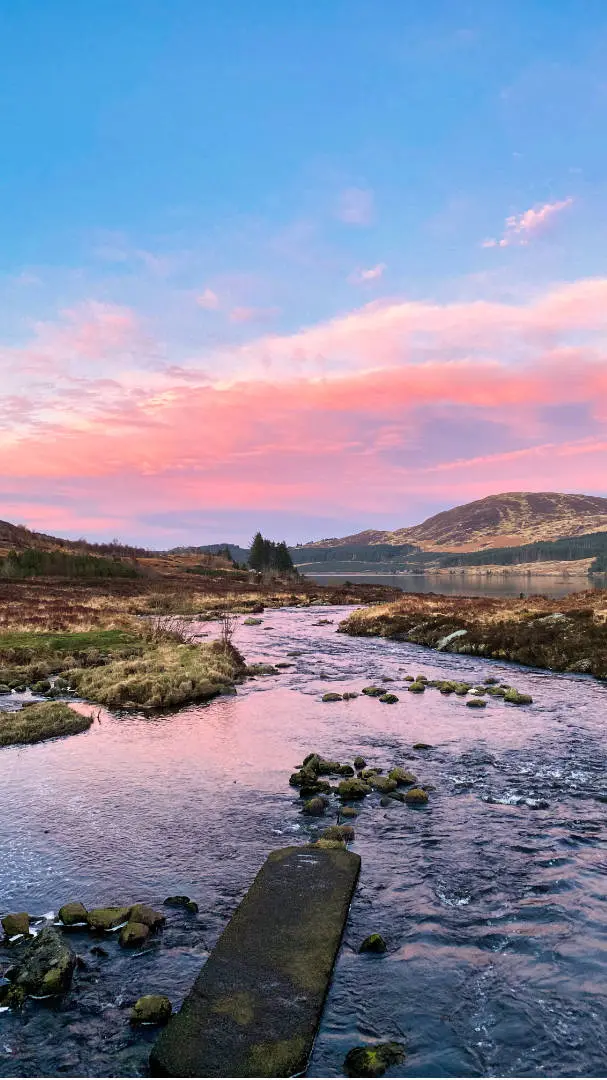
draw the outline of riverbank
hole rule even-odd
[[[356,636],[375,636],[412,643],[459,655],[480,656],[558,671],[587,673],[607,680],[607,590],[584,591],[552,601],[542,597],[522,598],[518,600],[493,598],[405,595],[395,602],[355,611],[339,625],[340,632]]]

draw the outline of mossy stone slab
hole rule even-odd
[[[360,856],[341,848],[325,849],[301,845],[272,851],[212,952],[178,1014],[174,1015],[154,1046],[150,1059],[152,1075],[175,1077],[289,1077],[304,1071],[321,1017],[323,1005],[360,868]]]

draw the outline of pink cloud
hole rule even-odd
[[[378,280],[382,277],[386,267],[386,263],[380,263],[373,267],[366,269],[360,269],[356,271],[350,276],[349,281],[356,284],[361,284],[367,282]]]
[[[203,292],[195,299],[198,306],[206,310],[217,310],[219,307],[219,299],[216,293],[211,288],[205,288]]]
[[[336,212],[339,219],[345,223],[366,226],[371,224],[374,218],[374,197],[371,190],[357,187],[350,187],[340,193]]]
[[[536,208],[531,208],[519,215],[513,215],[507,218],[503,235],[500,239],[489,239],[482,242],[482,247],[506,247],[516,245],[520,246],[528,244],[531,238],[540,233],[552,222],[555,216],[573,204],[574,200],[571,196],[563,200],[545,204]]]
[[[264,321],[274,318],[279,312],[279,308],[274,307],[237,306],[230,311],[230,321],[234,323],[246,323]]]
[[[78,377],[62,375],[61,388],[46,378],[47,408],[29,426],[28,401],[14,398],[0,436],[0,467],[4,486],[46,494],[72,492],[75,501],[94,497],[99,518],[119,519],[194,506],[291,508],[293,512],[394,511],[394,524],[404,523],[404,507],[413,496],[453,502],[493,490],[537,488],[607,490],[607,352],[603,341],[607,320],[607,279],[592,279],[556,286],[522,303],[395,301],[375,303],[291,334],[257,336],[245,345],[208,352],[196,366],[168,362],[150,383],[139,370],[100,379],[108,358],[136,349],[141,330],[132,312],[93,304],[65,315],[59,324],[40,324],[34,342],[9,350],[12,365],[43,355],[51,362],[80,360]]]

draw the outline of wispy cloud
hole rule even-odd
[[[345,223],[363,226],[370,225],[374,219],[375,209],[373,192],[369,189],[356,187],[349,187],[340,193],[337,206],[337,217]]]
[[[563,200],[545,204],[535,208],[531,208],[519,215],[512,215],[506,219],[504,232],[501,238],[491,238],[483,241],[482,246],[487,248],[494,247],[522,246],[528,244],[532,238],[543,232],[553,221],[558,214],[572,205],[574,201],[573,197],[568,197]]]
[[[382,276],[387,267],[385,263],[380,263],[375,266],[367,269],[358,269],[351,274],[348,280],[352,283],[357,284],[379,280]]]
[[[275,307],[237,306],[230,311],[230,321],[234,323],[247,323],[265,321],[272,319],[278,314],[280,309]]]
[[[219,298],[213,290],[209,288],[205,288],[203,292],[195,299],[198,306],[206,310],[217,310],[219,307]]]

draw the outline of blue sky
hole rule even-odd
[[[373,303],[527,305],[565,284],[603,277],[606,241],[607,8],[604,3],[541,3],[263,2],[30,2],[0,3],[0,230],[0,336],[13,406],[6,416],[7,453],[25,447],[28,470],[6,485],[4,518],[25,504],[32,524],[100,534],[117,529],[123,536],[161,543],[172,516],[184,523],[166,538],[180,543],[207,529],[213,541],[238,522],[236,541],[263,522],[294,539],[323,527],[338,532],[373,524],[400,526],[450,502],[448,488],[403,481],[402,470],[414,453],[426,459],[441,431],[446,462],[472,453],[461,430],[470,426],[470,412],[449,399],[429,430],[403,412],[390,463],[401,470],[382,500],[331,499],[328,492],[292,501],[259,464],[265,431],[235,452],[256,483],[254,499],[233,485],[234,498],[221,508],[196,480],[210,472],[197,445],[168,465],[147,505],[113,514],[111,475],[81,487],[82,456],[75,437],[90,425],[128,413],[136,424],[143,394],[171,394],[177,384],[216,391],[245,378],[267,383],[269,403],[277,382],[344,376],[344,355],[322,348],[322,366],[298,367],[301,329],[325,326]],[[547,442],[546,430],[508,431],[503,419],[484,415],[480,457],[502,444],[517,449]],[[563,433],[569,441],[601,433],[605,421],[582,402],[574,420],[563,411],[571,399],[549,403],[560,415],[547,441]],[[162,491],[176,470],[182,483],[186,457],[192,468],[191,500],[178,507]],[[560,327],[559,345],[596,343],[597,325]],[[45,448],[65,435],[69,446],[49,479]],[[292,342],[270,369],[263,362],[268,338]],[[108,319],[112,330],[92,351],[79,328],[93,320],[98,338]],[[432,319],[414,337],[432,344],[432,361],[441,354]],[[469,357],[471,343],[449,344],[449,359]],[[121,475],[137,488],[137,464],[129,458]],[[44,340],[46,377],[30,358]],[[481,358],[509,363],[493,341]],[[378,433],[360,405],[357,428]],[[115,312],[121,312],[125,339],[117,343]],[[530,486],[558,481],[540,470]],[[310,481],[318,481],[318,460],[309,458]],[[295,487],[305,482],[306,461],[301,460]],[[343,437],[340,453],[348,455],[352,439]],[[529,210],[536,216],[510,228]],[[420,361],[403,354],[399,366]],[[93,413],[82,402],[97,400]]]

